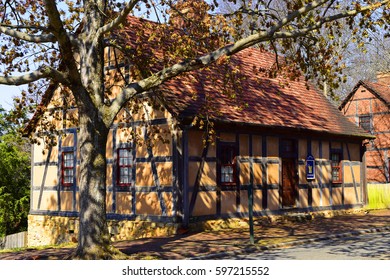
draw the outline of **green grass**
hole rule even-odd
[[[383,209],[390,208],[390,184],[368,184],[368,203],[367,208],[370,209]]]

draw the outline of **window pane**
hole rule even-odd
[[[130,149],[124,148],[122,148],[118,150],[118,170],[119,172],[117,181],[119,185],[127,185],[131,184],[131,179],[132,159],[132,154]]]
[[[63,159],[65,168],[66,167],[73,167],[73,152],[71,153],[65,153],[63,154],[64,158]]]
[[[223,184],[234,184],[236,181],[235,171],[236,165],[235,167],[236,153],[236,144],[234,143],[220,143],[219,149],[218,158],[220,165],[220,173],[219,182]]]
[[[73,169],[65,169],[64,172],[64,180],[63,180],[65,184],[72,184],[73,182]]]
[[[131,165],[132,161],[132,155],[129,149],[119,149],[119,154],[118,161],[119,166],[127,166]]]
[[[221,169],[221,182],[224,183],[230,183],[234,182],[233,166],[229,166],[231,165],[227,166],[222,166]]]
[[[63,165],[62,176],[62,180],[63,184],[68,185],[72,185],[74,180],[74,155],[73,151],[71,152],[64,152],[63,155],[62,163]]]

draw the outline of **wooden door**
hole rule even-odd
[[[282,162],[282,206],[285,207],[292,207],[296,206],[297,190],[297,170],[296,166],[295,161],[294,159],[283,159]]]

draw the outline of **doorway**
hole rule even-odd
[[[294,159],[282,159],[282,206],[285,207],[296,207],[297,189],[297,170],[296,166],[295,161]]]
[[[295,207],[298,196],[298,178],[297,159],[297,141],[290,139],[282,139],[280,143],[280,156],[282,159],[282,166],[281,171],[282,175],[281,198],[281,203],[283,208]]]

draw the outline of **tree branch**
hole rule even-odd
[[[281,20],[267,31],[262,31],[242,39],[234,43],[194,59],[181,62],[160,71],[145,79],[130,84],[122,90],[122,91],[106,110],[111,112],[111,116],[113,120],[114,116],[114,112],[118,112],[124,105],[128,101],[135,96],[141,94],[146,94],[150,89],[154,88],[171,79],[183,73],[199,69],[211,64],[223,56],[230,56],[235,54],[242,50],[264,41],[268,41],[272,39],[297,37],[305,35],[309,32],[319,28],[325,23],[344,18],[351,17],[374,8],[388,4],[390,0],[387,0],[360,8],[359,10],[353,10],[327,17],[315,24],[304,29],[290,32],[278,31],[284,26],[291,22],[296,18],[301,16],[327,2],[328,1],[314,1],[290,14],[285,18]]]
[[[111,31],[117,27],[121,24],[125,22],[127,17],[129,14],[133,9],[138,2],[140,2],[140,0],[132,0],[127,3],[125,7],[119,15],[113,20],[109,23],[103,26],[98,30],[97,37],[98,37],[106,33]]]
[[[55,81],[65,84],[69,84],[69,81],[67,80],[67,76],[63,73],[51,67],[47,66],[42,66],[44,67],[41,67],[35,71],[19,76],[0,76],[0,84],[9,85],[16,85],[16,86],[30,83],[45,78],[50,78],[54,80]]]
[[[55,0],[44,0],[45,6],[46,11],[49,18],[50,27],[53,31],[54,36],[57,38],[59,46],[61,50],[61,53],[63,57],[63,60],[67,62],[67,67],[69,71],[73,77],[73,82],[79,82],[79,75],[78,68],[74,59],[73,46],[75,43],[75,41],[72,42],[72,37],[68,35],[65,29],[58,10],[57,5]]]
[[[285,31],[275,32],[274,34],[274,38],[278,39],[283,38],[295,38],[300,37],[312,31],[317,30],[322,27],[325,23],[327,23],[339,20],[345,18],[353,17],[361,13],[368,11],[377,6],[383,6],[389,3],[390,3],[390,0],[386,0],[381,2],[363,7],[362,7],[358,10],[353,10],[342,13],[337,14],[330,16],[321,18],[318,22],[305,28],[300,29],[292,31]]]
[[[0,24],[0,33],[10,36],[14,38],[30,42],[37,43],[44,43],[53,42],[53,43],[57,41],[56,37],[53,34],[31,35],[24,32],[18,31],[11,27]]]

